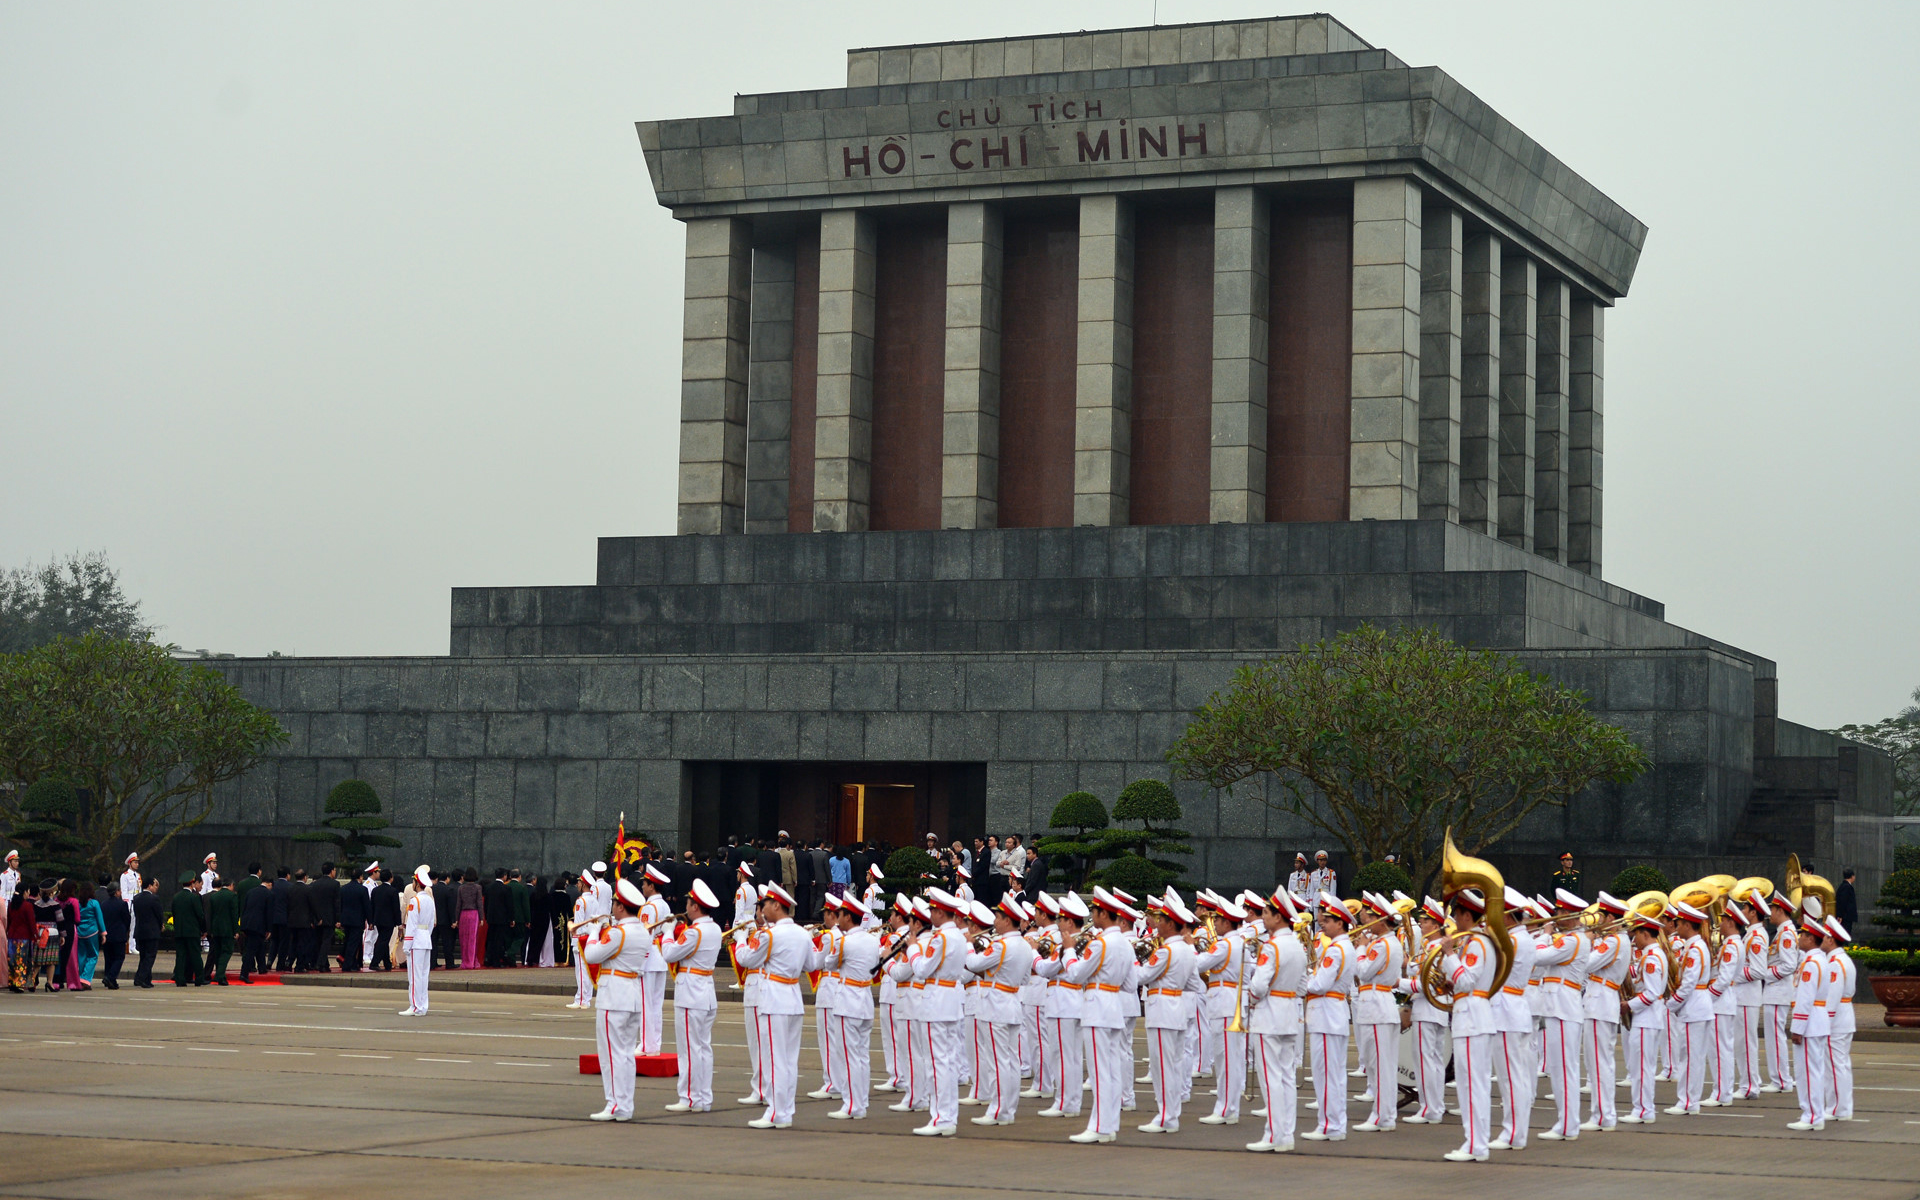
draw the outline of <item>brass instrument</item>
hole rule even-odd
[[[1226,1028],[1228,1033],[1245,1033],[1245,996],[1248,983],[1249,953],[1249,940],[1243,937],[1237,965],[1237,975],[1234,1012]]]
[[[1796,853],[1789,856],[1785,880],[1785,886],[1788,898],[1797,908],[1803,907],[1806,899],[1810,895],[1821,899],[1821,916],[1832,915],[1837,895],[1832,884],[1824,877],[1802,870]]]
[[[1041,958],[1050,958],[1058,947],[1059,943],[1054,929],[1050,926],[1033,944],[1037,956]]]
[[[974,938],[971,944],[973,949],[977,952],[984,953],[992,946],[994,940],[992,934],[982,933]]]
[[[1132,943],[1137,962],[1145,962],[1164,945],[1164,938],[1158,935],[1147,938],[1135,939]]]
[[[1452,841],[1450,829],[1446,831],[1443,849],[1441,879],[1443,894],[1452,896],[1469,887],[1478,888],[1486,899],[1486,913],[1481,924],[1493,945],[1494,975],[1487,989],[1490,995],[1503,986],[1512,969],[1514,958],[1514,944],[1505,922],[1505,879],[1491,864],[1460,852]],[[1440,973],[1441,947],[1436,942],[1421,964],[1421,985],[1429,1004],[1442,1011],[1451,1012],[1456,1002]]]
[[[1729,894],[1730,899],[1763,908],[1774,892],[1774,885],[1768,878],[1755,876],[1742,878],[1735,883]],[[1764,916],[1764,911],[1758,915]]]
[[[1680,886],[1669,894],[1673,902],[1683,902],[1704,912],[1707,919],[1703,932],[1711,960],[1717,961],[1722,937],[1721,924],[1726,897],[1737,880],[1730,876],[1714,875]]]
[[[1097,934],[1091,925],[1081,928],[1074,941],[1074,952],[1076,956],[1083,956],[1088,945]]]

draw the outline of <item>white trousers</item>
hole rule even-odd
[[[1057,1082],[1060,1071],[1060,1052],[1058,1044],[1059,1025],[1054,1017],[1041,1015],[1036,1017],[1035,1047],[1036,1059],[1033,1068],[1034,1087],[1044,1096],[1054,1096],[1058,1093]]]
[[[1398,1104],[1398,1068],[1400,1031],[1397,1019],[1392,1022],[1371,1022],[1357,1025],[1358,1041],[1356,1045],[1361,1068],[1365,1071],[1368,1089],[1373,1095],[1371,1119],[1380,1129],[1389,1130],[1395,1127]]]
[[[1344,1138],[1347,1130],[1347,1077],[1345,1064],[1348,1039],[1344,1033],[1336,1034],[1308,1032],[1307,1037],[1313,1083],[1318,1110],[1317,1131],[1331,1138]]]
[[[429,1000],[429,979],[432,961],[432,949],[429,945],[424,947],[412,947],[405,953],[409,1003],[414,1012],[425,1014],[428,1010]]]
[[[1202,1011],[1188,1027],[1196,1030],[1196,1051],[1197,1065],[1194,1069],[1203,1073],[1212,1073],[1218,1081],[1222,1046],[1218,1038],[1210,1036],[1211,1028],[1215,1023]],[[1206,999],[1204,993],[1199,1000],[1199,1009],[1204,1010]]]
[[[1255,1068],[1266,1110],[1264,1139],[1277,1145],[1293,1141],[1298,1101],[1298,1080],[1299,1034],[1263,1034],[1252,1037]]]
[[[981,1081],[982,1072],[991,1070],[991,1066],[982,1061],[987,1023],[970,1015],[962,1020],[962,1049],[965,1068],[962,1080],[963,1085],[971,1086],[970,1098],[979,1099],[983,1085]]]
[[[1795,1055],[1797,1068],[1795,1083],[1799,1094],[1801,1120],[1811,1123],[1823,1122],[1826,1116],[1826,1096],[1830,1081],[1831,1060],[1828,1037],[1803,1037]]]
[[[841,1060],[838,1073],[843,1101],[842,1110],[852,1116],[866,1116],[871,1090],[871,1041],[873,1017],[852,1018],[836,1014],[834,1018],[835,1030],[835,1044]]]
[[[572,958],[576,987],[575,1003],[583,1007],[593,1004],[594,994],[593,983],[588,974],[587,965],[577,942]],[[363,957],[361,961],[364,965],[368,960]]]
[[[1137,1065],[1133,1056],[1136,1030],[1141,1018],[1134,1016],[1123,1017],[1122,1033],[1122,1043],[1127,1049],[1127,1070],[1119,1085],[1121,1093],[1121,1108],[1123,1112],[1135,1111],[1137,1107],[1135,1087]],[[1092,1044],[1087,1038],[1091,1036],[1083,1034],[1083,1049]]]
[[[912,1112],[929,1109],[932,1083],[932,1065],[930,1060],[928,1022],[911,1018],[907,1023],[908,1071],[908,1099]]]
[[[1728,1014],[1715,1013],[1712,1021],[1713,1039],[1712,1045],[1714,1082],[1713,1097],[1723,1105],[1731,1103],[1736,1093],[1736,1081],[1741,1018],[1738,1010]]]
[[[1740,1095],[1747,1098],[1756,1097],[1765,1081],[1760,1064],[1760,1028],[1763,1009],[1757,1005],[1743,1005],[1740,1010],[1741,1045],[1740,1050]]]
[[[1186,1078],[1180,1081],[1183,1101],[1191,1097],[1192,1079],[1202,1068],[1198,1065],[1204,1052],[1199,1032],[1198,1018],[1190,1016],[1185,1026],[1181,1031],[1184,1058],[1187,1068]]]
[[[1453,1041],[1456,1094],[1460,1104],[1464,1138],[1459,1149],[1479,1159],[1489,1154],[1492,1066],[1498,1034],[1479,1034],[1465,1037],[1455,1034]]]
[[[1146,1031],[1149,1060],[1149,1072],[1157,1113],[1154,1121],[1164,1126],[1177,1126],[1186,1096],[1183,1084],[1191,1077],[1184,1029],[1149,1027]]]
[[[1679,1023],[1679,1036],[1671,1063],[1675,1079],[1678,1101],[1690,1111],[1699,1110],[1702,1095],[1707,1051],[1714,1038],[1712,1020]]]
[[[371,922],[365,929],[362,936],[363,943],[361,961],[363,967],[370,970],[373,959],[373,955],[375,944],[378,939],[378,930]]]
[[[1039,1057],[1039,1041],[1040,1013],[1039,1006],[1022,1002],[1018,1052],[1020,1069],[1023,1076],[1037,1076]]]
[[[1773,1086],[1783,1091],[1792,1091],[1796,1072],[1791,1059],[1788,1031],[1791,1005],[1769,1004],[1762,1007],[1769,1072]]]
[[[713,1104],[712,1087],[713,1059],[712,1034],[716,1009],[689,1010],[676,1006],[677,1025],[678,1099],[698,1110],[709,1110]]]
[[[666,991],[667,975],[666,970],[644,971],[640,972],[643,1021],[640,1054],[658,1055],[662,1050],[664,1000]]]
[[[817,1046],[821,1059],[823,1087],[837,1095],[844,1095],[839,1086],[837,1071],[839,1065],[833,1039],[835,1022],[831,998],[824,1005],[816,991],[815,1003],[816,1031]]]
[[[1586,1060],[1586,1076],[1591,1082],[1591,1119],[1603,1129],[1612,1129],[1617,1125],[1616,1095],[1617,1079],[1616,1050],[1619,1028],[1617,1023],[1589,1017],[1583,1024],[1583,1054]]]
[[[1045,1020],[1053,1029],[1052,1045],[1051,1078],[1055,1088],[1054,1106],[1067,1116],[1077,1116],[1082,1108],[1082,1080],[1089,1070],[1083,1063],[1082,1035],[1078,1018],[1050,1017]],[[1118,1096],[1117,1081],[1109,1080],[1109,1091]]]
[[[987,1105],[985,1116],[1002,1121],[1013,1121],[1017,1111],[1021,1081],[1019,1060],[1020,1026],[1015,1023],[997,1023],[981,1020],[976,1022],[978,1036],[982,1044],[981,1066],[976,1078],[976,1090]]]
[[[1206,1041],[1218,1043],[1218,1066],[1216,1070],[1218,1097],[1212,1115],[1236,1119],[1240,1114],[1242,1096],[1245,1089],[1248,1058],[1248,1036],[1245,1032],[1233,1033],[1225,1029],[1231,1018],[1209,1018]]]
[[[1631,1114],[1643,1123],[1653,1123],[1658,1113],[1656,1097],[1656,1077],[1659,1072],[1659,1054],[1666,1037],[1664,1025],[1634,1026],[1629,1028],[1625,1061],[1630,1085]]]
[[[1526,1146],[1531,1114],[1537,1091],[1537,1065],[1533,1060],[1533,1033],[1529,1032],[1499,1032],[1488,1035],[1493,1041],[1489,1051],[1499,1074],[1504,1115],[1500,1136],[1508,1141],[1514,1150]]]
[[[1099,1027],[1088,1030],[1091,1051],[1092,1110],[1087,1130],[1101,1133],[1119,1133],[1122,1075],[1130,1084],[1133,1068],[1130,1049],[1125,1043],[1126,1031],[1120,1027]],[[1077,1059],[1081,1039],[1078,1019],[1064,1019],[1071,1032]],[[1080,1090],[1077,1086],[1070,1089],[1076,1112],[1080,1097]]]
[[[894,1013],[895,1007],[891,1002],[878,1005],[875,1023],[880,1030],[884,1064],[887,1086],[899,1089],[903,1058],[899,1052],[899,1043],[904,1030],[897,1027]]]
[[[1550,1016],[1546,1018],[1543,1033],[1544,1063],[1555,1097],[1555,1118],[1551,1127],[1567,1139],[1577,1138],[1579,1131],[1581,1107],[1579,1095],[1581,1074],[1580,1063],[1583,1021]]]
[[[634,1112],[635,1060],[636,1044],[641,1023],[641,1015],[638,1011],[601,1009],[596,1012],[596,1041],[606,1105],[617,1115],[630,1115]]]
[[[926,1022],[929,1045],[930,1080],[929,1099],[930,1126],[957,1126],[959,1074],[962,1056],[961,1037],[961,1019]]]
[[[1854,1111],[1853,1065],[1851,1059],[1851,1049],[1854,1038],[1854,1032],[1833,1033],[1827,1038],[1828,1084],[1824,1109],[1827,1119],[1851,1119]]]
[[[762,1054],[761,1039],[761,1027],[758,1017],[757,1005],[742,1004],[746,1046],[749,1060],[750,1095],[754,1102],[764,1102],[766,1098],[760,1066]]]
[[[1446,1114],[1445,1092],[1446,1046],[1446,1027],[1436,1022],[1416,1021],[1413,1031],[1418,1040],[1416,1050],[1416,1085],[1420,1107],[1417,1114],[1434,1124],[1441,1124]]]
[[[803,1014],[762,1014],[758,1014],[761,1042],[761,1078],[764,1098],[768,1105],[764,1118],[777,1124],[788,1123],[793,1120],[803,1021]]]

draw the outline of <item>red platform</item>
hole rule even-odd
[[[257,973],[248,980],[242,980],[236,975],[230,975],[228,981],[231,986],[282,986],[282,977],[277,973]]]
[[[651,1077],[676,1077],[678,1073],[677,1054],[663,1053],[654,1055],[635,1055],[637,1075]],[[579,1073],[585,1075],[598,1075],[602,1073],[597,1053],[579,1055]]]

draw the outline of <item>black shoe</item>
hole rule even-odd
[[[229,986],[229,982],[226,978],[222,978],[216,981],[219,986]]]
[[[24,994],[24,989],[10,984],[8,989],[11,993],[18,994]]]

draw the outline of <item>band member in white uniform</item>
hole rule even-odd
[[[913,963],[914,981],[925,985],[916,995],[917,1016],[926,1023],[931,1069],[929,1123],[912,1131],[923,1136],[952,1136],[957,1129],[962,1001],[960,986],[965,972],[966,942],[955,921],[965,908],[955,897],[939,888],[929,888],[926,897],[934,912],[935,927],[924,949]]]
[[[1041,1014],[1048,988],[1047,979],[1030,972],[1020,991],[1021,1021],[1019,1053],[1022,1075],[1030,1079],[1019,1095],[1024,1099],[1037,1098],[1043,1094],[1045,1074],[1044,1068],[1045,1060],[1041,1052]],[[1023,936],[1031,948],[1037,946],[1046,929],[1051,927],[1052,913],[1040,905],[1039,900],[1044,897],[1050,905],[1052,899],[1041,893],[1032,904],[1022,903],[1022,908],[1028,915]]]
[[[1762,1008],[1770,1082],[1760,1088],[1763,1093],[1792,1092],[1795,1071],[1789,1046],[1789,1020],[1796,988],[1800,954],[1797,931],[1793,923],[1793,906],[1779,891],[1769,900],[1769,917],[1772,927],[1767,969],[1762,978]]]
[[[1358,1039],[1359,1062],[1365,1072],[1373,1109],[1367,1120],[1353,1127],[1358,1132],[1392,1131],[1395,1127],[1398,1106],[1399,1010],[1393,995],[1402,979],[1405,951],[1394,930],[1400,918],[1390,901],[1376,893],[1362,891],[1362,916],[1380,924],[1357,949],[1354,979],[1353,1021]]]
[[[645,899],[633,882],[622,879],[616,885],[608,923],[591,936],[582,953],[588,962],[600,968],[596,996],[596,1039],[606,1106],[590,1118],[599,1121],[629,1121],[634,1111],[635,1050],[642,1020],[639,979],[651,942],[636,915]]]
[[[751,1085],[748,1095],[737,1100],[739,1104],[764,1106],[768,1103],[762,1066],[761,1025],[758,1019],[758,999],[763,971],[749,965],[742,951],[749,948],[759,951],[764,948],[760,944],[768,935],[757,908],[747,919],[732,926],[732,951],[743,982],[742,1009]]]
[[[1457,1089],[1465,1138],[1460,1146],[1443,1157],[1452,1162],[1487,1161],[1490,1145],[1491,1062],[1498,1021],[1490,1001],[1497,966],[1492,936],[1477,927],[1487,909],[1488,899],[1480,890],[1466,887],[1449,898],[1458,934],[1442,936],[1440,968],[1454,999],[1451,1022]]]
[[[1757,1099],[1765,1082],[1761,1066],[1760,1047],[1765,983],[1770,979],[1768,969],[1772,937],[1766,921],[1766,900],[1755,895],[1742,940],[1742,973],[1734,989],[1739,1009],[1739,1061],[1742,1086],[1736,1097],[1743,1099]]]
[[[1837,916],[1829,916],[1824,924],[1829,935],[1823,939],[1822,949],[1828,963],[1827,1011],[1829,1022],[1829,1092],[1825,1113],[1828,1120],[1852,1121],[1854,1117],[1854,1088],[1851,1050],[1855,1034],[1854,997],[1857,984],[1857,966],[1843,948],[1852,939]]]
[[[1622,1008],[1622,988],[1635,956],[1627,930],[1621,925],[1592,941],[1586,965],[1587,981],[1583,995],[1582,1053],[1591,1090],[1590,1117],[1580,1125],[1583,1131],[1611,1131],[1617,1126],[1616,1052]],[[1596,899],[1604,920],[1618,920],[1626,915],[1626,904],[1602,890]]]
[[[611,921],[612,889],[603,877],[606,870],[605,863],[596,861],[584,871],[580,880],[580,895],[575,903],[575,916],[571,925],[576,941],[574,961],[576,989],[575,1001],[568,1007],[594,1008],[594,982],[583,954],[588,940]],[[370,927],[368,937],[375,936]]]
[[[926,987],[924,980],[915,978],[914,966],[930,942],[934,921],[933,913],[924,896],[914,899],[907,937],[909,947],[891,961],[888,969],[897,983],[895,1019],[906,1028],[903,1043],[907,1055],[905,1092],[899,1102],[889,1106],[890,1111],[908,1112],[929,1110],[932,1067],[922,998]]]
[[[991,1090],[991,1082],[982,1083],[982,1078],[991,1068],[991,1063],[982,1059],[986,1052],[986,1032],[979,1016],[980,991],[985,985],[975,973],[969,971],[963,976],[962,989],[963,999],[962,1048],[963,1064],[962,1085],[969,1087],[969,1093],[958,1102],[963,1106],[978,1106],[988,1103],[980,1094],[983,1087]],[[991,910],[978,900],[971,900],[966,902],[964,935],[969,948],[990,935],[995,919]]]
[[[1087,1039],[1091,1050],[1092,1112],[1086,1129],[1068,1139],[1080,1143],[1112,1142],[1117,1136],[1120,1118],[1122,1081],[1132,1083],[1131,1049],[1124,1044],[1124,1023],[1118,995],[1131,975],[1136,960],[1126,933],[1140,915],[1100,886],[1094,889],[1096,909],[1091,916],[1096,933],[1079,957],[1068,960],[1064,973],[1066,982],[1079,986],[1079,1024],[1091,1034]],[[1077,1101],[1080,1089],[1064,1084]]]
[[[1177,1133],[1190,1074],[1185,1037],[1193,996],[1191,985],[1197,971],[1194,948],[1186,941],[1186,932],[1194,917],[1175,894],[1169,896],[1152,908],[1150,919],[1163,944],[1141,966],[1137,979],[1146,989],[1143,1005],[1149,1060],[1149,1076],[1156,1108],[1155,1117],[1137,1127],[1144,1133]]]
[[[678,1058],[678,1093],[676,1102],[665,1106],[670,1113],[711,1111],[713,1061],[712,1030],[717,1008],[714,986],[714,972],[722,941],[721,930],[710,914],[719,909],[719,902],[704,881],[695,879],[686,902],[686,919],[660,940],[657,947],[671,969],[677,969],[674,993]]]
[[[1712,1094],[1702,1099],[1702,1107],[1731,1106],[1743,1086],[1738,1078],[1742,1033],[1738,991],[1745,968],[1745,913],[1736,902],[1729,901],[1724,905],[1721,923],[1721,943],[1709,987],[1713,1037],[1710,1049],[1714,1079]]]
[[[791,1127],[793,1118],[804,1008],[800,986],[810,948],[810,938],[792,919],[796,901],[779,883],[768,882],[760,914],[770,925],[759,944],[735,949],[740,962],[762,969],[757,1018],[760,1026],[763,1087],[769,1106],[762,1117],[748,1123],[750,1128],[765,1130]]]
[[[407,972],[409,1007],[399,1012],[403,1016],[423,1016],[427,1014],[429,1001],[428,993],[433,947],[433,936],[437,920],[435,904],[432,893],[432,875],[429,865],[421,864],[414,873],[415,887],[405,902],[401,948]]]
[[[1831,1068],[1829,1040],[1831,1029],[1826,1000],[1828,961],[1820,946],[1826,934],[1819,915],[1817,898],[1806,898],[1799,927],[1800,964],[1789,1023],[1790,1039],[1794,1047],[1797,1071],[1795,1081],[1800,1103],[1800,1118],[1786,1126],[1795,1131],[1823,1130],[1825,1126],[1825,1106]]]
[[[1633,960],[1626,986],[1625,1004],[1628,1042],[1625,1059],[1629,1082],[1632,1111],[1618,1119],[1622,1125],[1653,1124],[1657,1118],[1656,1089],[1659,1053],[1666,1037],[1666,998],[1669,982],[1669,961],[1661,941],[1662,927],[1657,919],[1636,912],[1628,918],[1628,929],[1633,948]]]
[[[1265,1111],[1263,1136],[1246,1147],[1254,1152],[1290,1152],[1294,1147],[1298,1086],[1297,1073],[1302,1023],[1302,1000],[1308,968],[1307,953],[1290,927],[1298,913],[1285,889],[1276,893],[1262,916],[1264,936],[1253,944],[1246,1002],[1251,1008],[1245,1019],[1254,1049],[1254,1072],[1260,1083]]]
[[[880,1034],[886,1079],[871,1090],[881,1093],[902,1092],[907,1062],[904,1021],[898,1020],[899,986],[889,971],[882,968],[879,972],[880,982],[876,1026]],[[898,893],[888,915],[885,930],[879,937],[881,959],[886,959],[906,935],[912,912],[911,905],[904,893]]]
[[[843,1059],[838,1073],[844,1103],[827,1115],[835,1119],[865,1119],[871,1091],[871,1038],[874,1020],[873,982],[881,951],[878,937],[867,925],[871,916],[863,902],[849,895],[841,898],[836,958],[831,967],[840,974],[840,987],[834,1000],[835,1042]]]
[[[1347,1101],[1345,1059],[1350,1026],[1349,999],[1355,967],[1355,953],[1347,934],[1354,917],[1332,892],[1322,892],[1317,896],[1319,929],[1330,942],[1320,953],[1306,985],[1305,1006],[1306,1035],[1318,1113],[1316,1127],[1298,1135],[1308,1140],[1343,1141],[1347,1133]]]
[[[1247,909],[1222,897],[1216,899],[1216,908],[1235,925],[1216,938],[1210,947],[1196,956],[1196,967],[1206,974],[1207,989],[1202,1000],[1202,1041],[1216,1043],[1216,1102],[1211,1113],[1199,1118],[1202,1124],[1238,1124],[1245,1085],[1250,1032],[1231,1031],[1237,1003],[1246,1004],[1242,992],[1242,976],[1254,967],[1251,945],[1255,939],[1246,923]],[[1247,1014],[1241,1013],[1241,1021],[1244,1028]]]
[[[1402,989],[1410,998],[1411,1031],[1416,1040],[1416,1088],[1419,1106],[1416,1112],[1405,1119],[1408,1124],[1441,1124],[1446,1114],[1445,1092],[1446,1044],[1451,1015],[1434,1005],[1426,994],[1420,976],[1420,966],[1425,946],[1442,937],[1445,929],[1446,909],[1429,895],[1415,912],[1421,936],[1416,955],[1404,964],[1405,974]]]
[[[1498,995],[1489,997],[1497,1031],[1490,1059],[1500,1078],[1504,1114],[1503,1127],[1489,1145],[1494,1150],[1524,1149],[1537,1088],[1537,1062],[1534,1055],[1533,1020],[1529,985],[1533,972],[1537,941],[1531,931],[1516,927],[1513,936],[1513,963],[1509,974]],[[1508,922],[1513,926],[1532,915],[1530,901],[1509,886],[1504,897]]]
[[[1030,974],[1035,951],[1019,933],[1019,925],[1027,919],[1027,911],[1019,899],[1010,893],[1003,896],[994,913],[993,933],[977,940],[964,965],[979,979],[976,1019],[984,1044],[977,1078],[987,1112],[971,1120],[976,1125],[1013,1124],[1022,1084],[1017,1054],[1022,1016],[1020,993]]]
[[[1585,997],[1591,940],[1579,923],[1588,902],[1566,889],[1556,889],[1554,900],[1554,926],[1542,952],[1546,968],[1542,1010],[1544,1021],[1543,1040],[1544,1064],[1554,1092],[1557,1113],[1553,1125],[1541,1134],[1543,1141],[1576,1140],[1581,1130],[1580,1064],[1586,1017]]]
[[[1050,982],[1042,1011],[1043,1030],[1042,1051],[1049,1056],[1048,1081],[1054,1088],[1053,1104],[1037,1113],[1042,1117],[1074,1117],[1080,1114],[1083,1100],[1082,1082],[1086,1075],[1080,1026],[1084,990],[1068,971],[1076,956],[1074,943],[1090,914],[1085,902],[1071,891],[1058,902],[1060,908],[1054,936],[1057,942],[1052,954],[1037,958],[1033,969]]]
[[[822,1068],[822,1082],[820,1088],[806,1094],[811,1099],[843,1099],[838,1074],[841,1058],[834,1043],[836,999],[841,985],[838,971],[832,964],[837,962],[841,898],[829,892],[823,899],[823,921],[821,929],[813,938],[807,966],[810,974],[817,973],[815,993],[816,1041]]]
[[[658,949],[658,941],[667,931],[672,921],[671,909],[659,889],[670,882],[670,877],[649,861],[640,881],[640,889],[644,898],[638,917],[646,928],[650,949],[643,967],[641,981],[643,1024],[640,1046],[642,1055],[652,1056],[662,1053],[664,1004],[667,976],[667,962]]]
[[[1678,987],[1668,1002],[1669,1014],[1680,1023],[1680,1033],[1670,1065],[1676,1086],[1677,1103],[1666,1110],[1670,1115],[1699,1114],[1707,1049],[1712,1041],[1713,1010],[1710,990],[1712,979],[1712,957],[1701,932],[1707,919],[1703,911],[1683,902],[1674,903],[1681,929],[1680,959],[1681,971]]]

